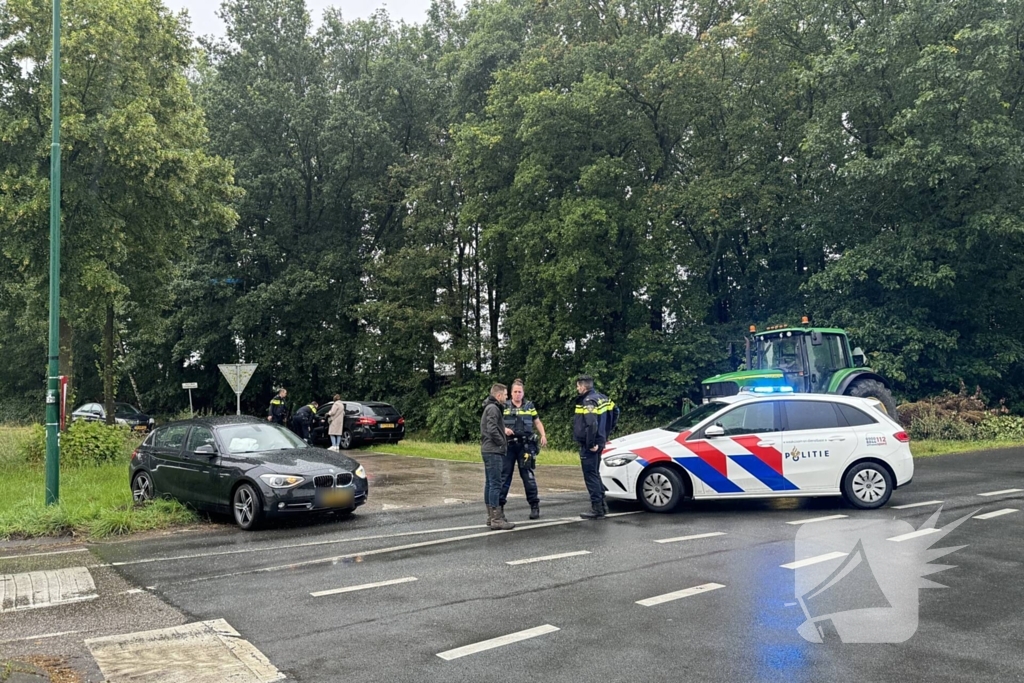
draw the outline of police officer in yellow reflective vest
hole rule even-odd
[[[273,422],[282,426],[286,426],[287,416],[287,408],[285,400],[287,396],[287,389],[281,388],[276,396],[270,402],[267,420]]]
[[[292,419],[292,429],[296,434],[300,435],[308,445],[310,442],[310,428],[317,411],[318,403],[314,401],[297,409]]]
[[[587,519],[603,518],[607,513],[604,500],[604,491],[599,472],[600,460],[606,443],[617,422],[619,410],[609,398],[594,389],[594,379],[588,375],[582,375],[575,380],[578,397],[576,401],[573,431],[574,439],[579,446],[582,471],[591,502],[591,512],[581,513],[581,517]]]
[[[515,379],[512,384],[511,399],[504,404],[503,419],[508,443],[503,465],[503,479],[499,503],[502,512],[512,483],[516,466],[518,467],[528,502],[531,508],[530,519],[536,519],[540,517],[538,488],[535,477],[536,458],[539,452],[539,447],[547,445],[545,429],[532,402],[524,400],[524,382],[520,379]]]

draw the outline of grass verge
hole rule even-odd
[[[461,444],[412,440],[406,440],[395,444],[372,445],[367,449],[371,452],[378,452],[417,457],[482,463],[479,444],[470,443],[466,444]],[[578,452],[574,451],[542,448],[537,462],[541,465],[573,465],[579,468],[580,460]]]
[[[473,462],[482,462],[478,444],[459,444],[413,440],[407,440],[394,445],[375,445],[368,447],[368,451],[437,459]],[[911,450],[915,458],[953,453],[990,450],[1003,448],[1024,447],[1024,443],[1013,441],[957,441],[924,440],[911,442]],[[542,449],[537,464],[568,465],[580,466],[578,452],[564,450]]]
[[[1024,447],[1024,442],[1000,440],[963,441],[927,440],[911,441],[911,449],[914,457],[925,457],[955,453]]]
[[[21,452],[21,445],[29,430],[21,428],[0,428],[0,539],[14,539],[40,536],[73,535],[99,538],[192,523],[198,519],[189,509],[174,501],[160,500],[141,506],[134,506],[127,478],[127,461],[62,469],[60,481],[60,504],[45,506],[45,474],[43,466],[25,462]]]

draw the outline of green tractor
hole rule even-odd
[[[714,376],[703,381],[702,390],[704,402],[719,396],[735,395],[742,390],[758,393],[826,393],[876,399],[892,419],[898,419],[889,381],[865,366],[865,355],[859,347],[851,351],[846,332],[841,329],[811,327],[806,316],[800,326],[775,326],[759,332],[751,325],[752,336],[746,339],[746,361],[744,369]]]

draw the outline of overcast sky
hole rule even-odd
[[[404,20],[409,23],[423,23],[431,0],[305,0],[314,22],[318,23],[323,9],[330,6],[340,6],[345,20],[366,17],[379,8],[383,6],[394,20]],[[194,35],[223,35],[224,25],[215,13],[220,6],[220,0],[162,0],[173,11],[187,9],[192,22],[192,31]]]

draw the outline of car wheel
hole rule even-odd
[[[887,415],[898,422],[898,417],[894,399],[890,391],[880,381],[868,379],[863,379],[854,383],[847,391],[847,395],[862,398],[875,399],[881,403]]]
[[[153,499],[155,494],[151,476],[147,471],[140,471],[133,477],[131,489],[134,503],[139,504]]]
[[[849,504],[860,509],[874,509],[883,506],[890,498],[893,488],[892,477],[884,466],[874,462],[863,462],[855,465],[844,476],[842,484],[842,494]]]
[[[646,471],[642,476],[638,484],[638,498],[647,509],[653,512],[670,512],[675,508],[683,497],[684,485],[682,479],[678,473],[672,469],[664,467],[655,467]]]
[[[340,438],[340,443],[339,447],[346,450],[352,447],[353,440],[351,432],[348,430],[344,430]]]
[[[253,530],[258,526],[262,516],[262,508],[259,495],[249,483],[244,483],[235,490],[232,502],[233,514],[236,524],[243,530]]]

